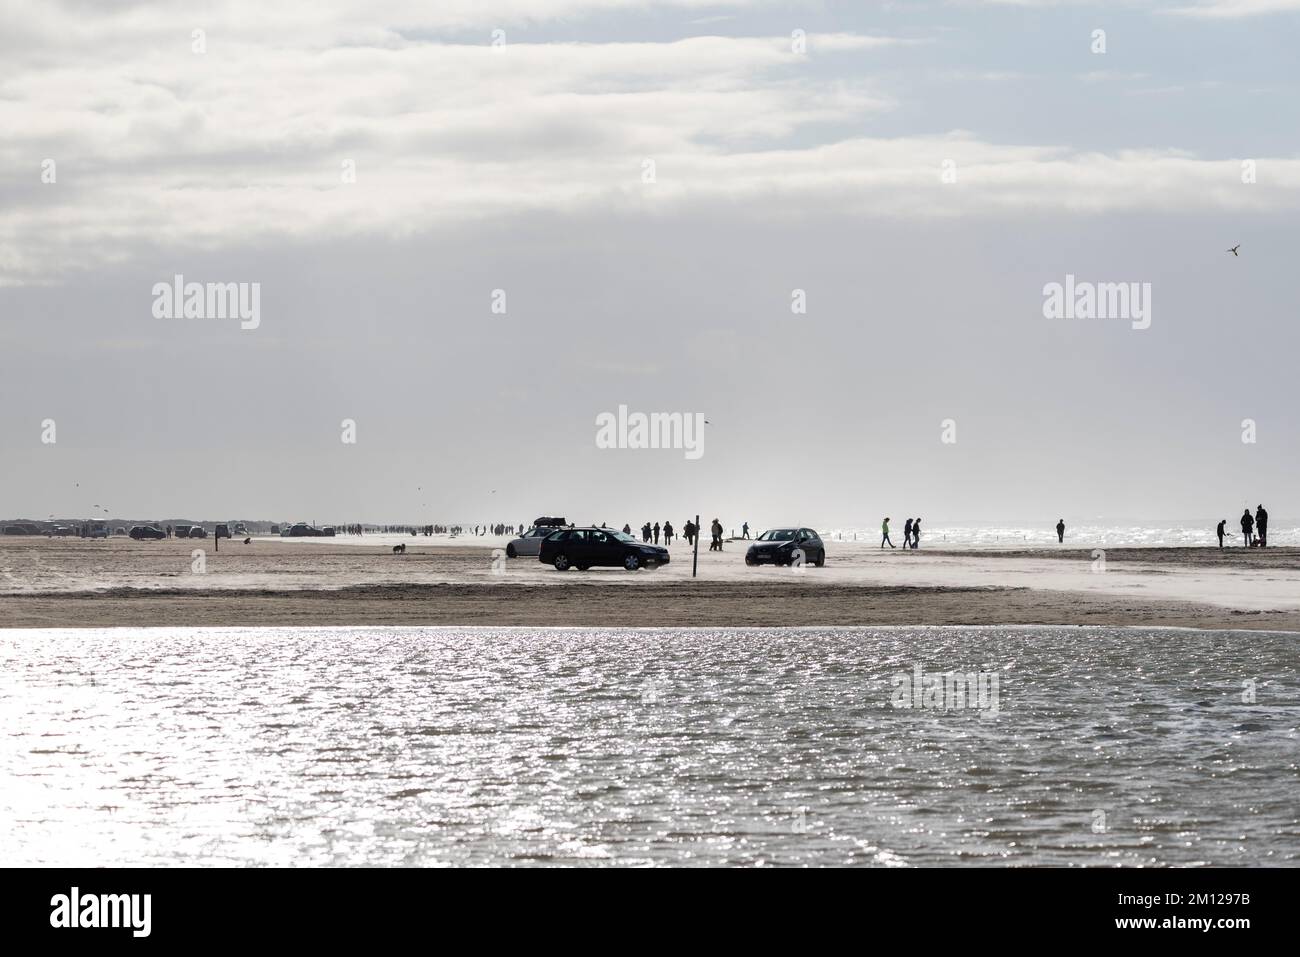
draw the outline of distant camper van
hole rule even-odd
[[[178,525],[174,527],[174,534],[176,538],[188,538],[189,536],[191,526],[187,525]]]

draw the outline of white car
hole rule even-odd
[[[542,526],[529,528],[523,535],[510,541],[506,547],[506,554],[509,559],[522,556],[533,557],[538,556],[542,540],[560,528],[549,526]]]

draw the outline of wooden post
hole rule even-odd
[[[700,527],[700,518],[698,513],[694,524],[696,531],[694,535],[694,549],[693,554],[692,577],[696,577],[697,573],[698,557],[698,547]]]

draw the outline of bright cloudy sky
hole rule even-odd
[[[1288,516],[1296,466],[1294,224],[1300,205],[1296,61],[1300,0],[791,2],[756,0],[457,0],[448,3],[0,1],[0,440],[5,458],[0,515],[86,515],[91,501],[135,517],[518,521],[544,512],[618,524],[704,512],[736,520],[872,525],[884,512],[948,518],[1224,517],[1261,499]],[[711,422],[704,456],[595,449],[595,415],[618,408],[706,413]],[[1041,288],[1070,274],[1100,282],[1152,282],[1153,325],[1044,319]],[[261,283],[261,327],[153,317],[151,287],[180,273],[195,281]],[[340,443],[341,419],[357,420],[357,445]],[[957,444],[940,444],[940,421],[957,421]],[[507,291],[506,315],[489,312],[492,289]],[[1257,443],[1239,441],[1244,418],[1257,420]],[[794,288],[806,290],[808,313],[790,313]],[[43,420],[56,420],[58,442],[41,443]]]

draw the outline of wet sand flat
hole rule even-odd
[[[692,579],[690,550],[674,545],[672,562],[664,568],[630,574],[618,569],[559,573],[531,558],[503,559],[499,540],[455,541],[407,537],[408,554],[393,556],[389,539],[374,543],[345,540],[223,542],[218,553],[210,540],[147,542],[0,537],[0,627],[438,624],[688,626],[1077,624],[1300,630],[1300,549],[1111,549],[1100,572],[1089,548],[894,553],[863,545],[831,543],[825,568],[748,568],[743,563],[744,543],[729,542],[722,553],[700,552],[698,578]],[[202,551],[201,571],[195,571],[195,549]]]

